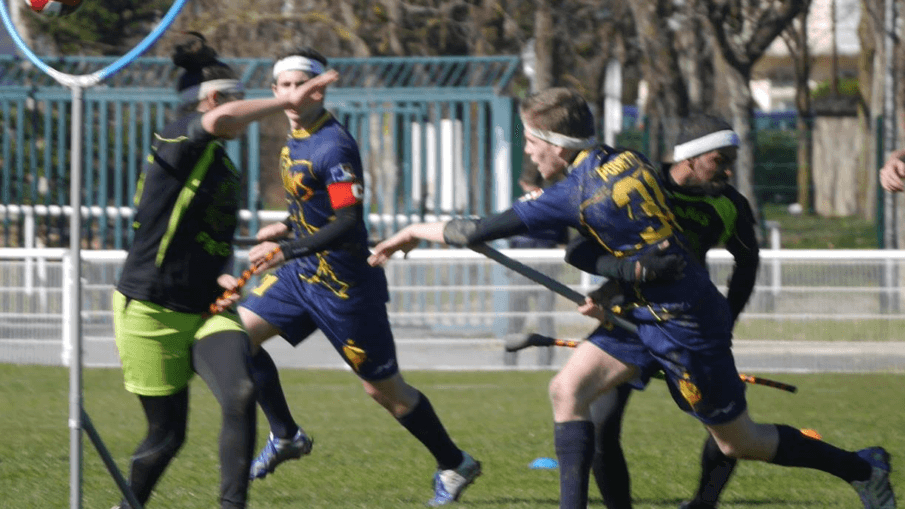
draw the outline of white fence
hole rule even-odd
[[[900,274],[905,274],[905,253],[896,251],[794,250],[764,250],[756,290],[736,329],[736,352],[761,352],[755,365],[765,371],[811,370],[850,371],[877,370],[905,371],[905,309]],[[577,314],[572,303],[562,298],[546,299],[550,292],[471,250],[427,249],[413,251],[407,259],[395,258],[386,267],[391,292],[390,315],[404,365],[417,367],[458,366],[502,369],[518,362],[501,351],[506,336],[538,331],[568,339],[581,339],[594,325],[592,321]],[[0,362],[64,365],[68,356],[66,301],[70,293],[65,272],[68,249],[0,249]],[[121,251],[98,251],[82,250],[82,310],[84,361],[87,365],[117,365],[109,300],[125,254]],[[563,264],[561,250],[502,250],[505,254],[546,272],[581,293],[589,293],[600,281]],[[732,257],[723,250],[713,250],[708,261],[713,279],[723,290],[732,268]],[[337,366],[342,365],[329,347],[322,353],[316,348],[304,356],[310,365]],[[522,354],[522,367],[536,367],[535,356]],[[237,273],[246,262],[242,251],[238,252]],[[307,343],[327,343],[316,339]],[[526,299],[528,308],[519,306]]]

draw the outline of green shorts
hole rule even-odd
[[[184,389],[193,375],[191,356],[191,347],[195,341],[215,333],[225,331],[244,330],[237,314],[225,312],[211,317],[201,314],[177,312],[147,301],[127,300],[125,296],[115,291],[113,297],[113,308],[116,343],[123,369],[125,389],[138,395],[155,396],[165,396],[174,394]]]

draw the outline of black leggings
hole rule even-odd
[[[606,396],[607,400],[597,400],[592,406],[592,419],[595,424],[595,454],[592,465],[592,471],[605,505],[609,509],[628,509],[632,507],[631,501],[630,478],[620,439],[624,412],[629,398],[633,390],[628,384],[623,384],[614,389],[612,393]]]
[[[253,383],[248,371],[249,339],[243,331],[222,331],[196,341],[192,349],[193,369],[206,383],[221,406],[221,431],[219,439],[219,451],[221,470],[220,503],[222,509],[245,508],[249,481],[249,471],[254,451],[256,426],[256,413]],[[138,501],[144,505],[150,497],[151,492],[165,469],[185,441],[188,412],[188,388],[168,396],[139,396],[148,421],[148,434],[132,455],[129,481]]]

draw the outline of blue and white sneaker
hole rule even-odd
[[[451,503],[457,501],[466,488],[481,474],[481,464],[467,453],[463,451],[463,461],[456,469],[444,470],[438,470],[433,478],[434,497],[426,504],[431,507],[436,507],[446,505]]]
[[[279,464],[290,459],[298,459],[311,452],[313,445],[313,439],[306,435],[300,428],[292,439],[278,439],[271,433],[267,443],[252,464],[250,469],[249,480],[261,479],[272,473]]]
[[[891,469],[889,453],[881,447],[871,447],[857,451],[858,456],[870,463],[872,467],[871,477],[864,481],[855,481],[850,483],[858,493],[863,503],[865,509],[895,509],[896,505],[894,492],[889,481],[889,474]]]

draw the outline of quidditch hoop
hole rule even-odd
[[[3,23],[16,45],[29,60],[44,73],[49,75],[62,85],[69,88],[93,86],[111,76],[130,63],[147,50],[168,29],[188,0],[176,0],[167,13],[156,27],[134,48],[129,52],[103,69],[87,75],[72,75],[58,71],[44,63],[27,45],[17,31],[11,20],[8,10],[7,1],[0,2],[0,17],[2,17]]]

